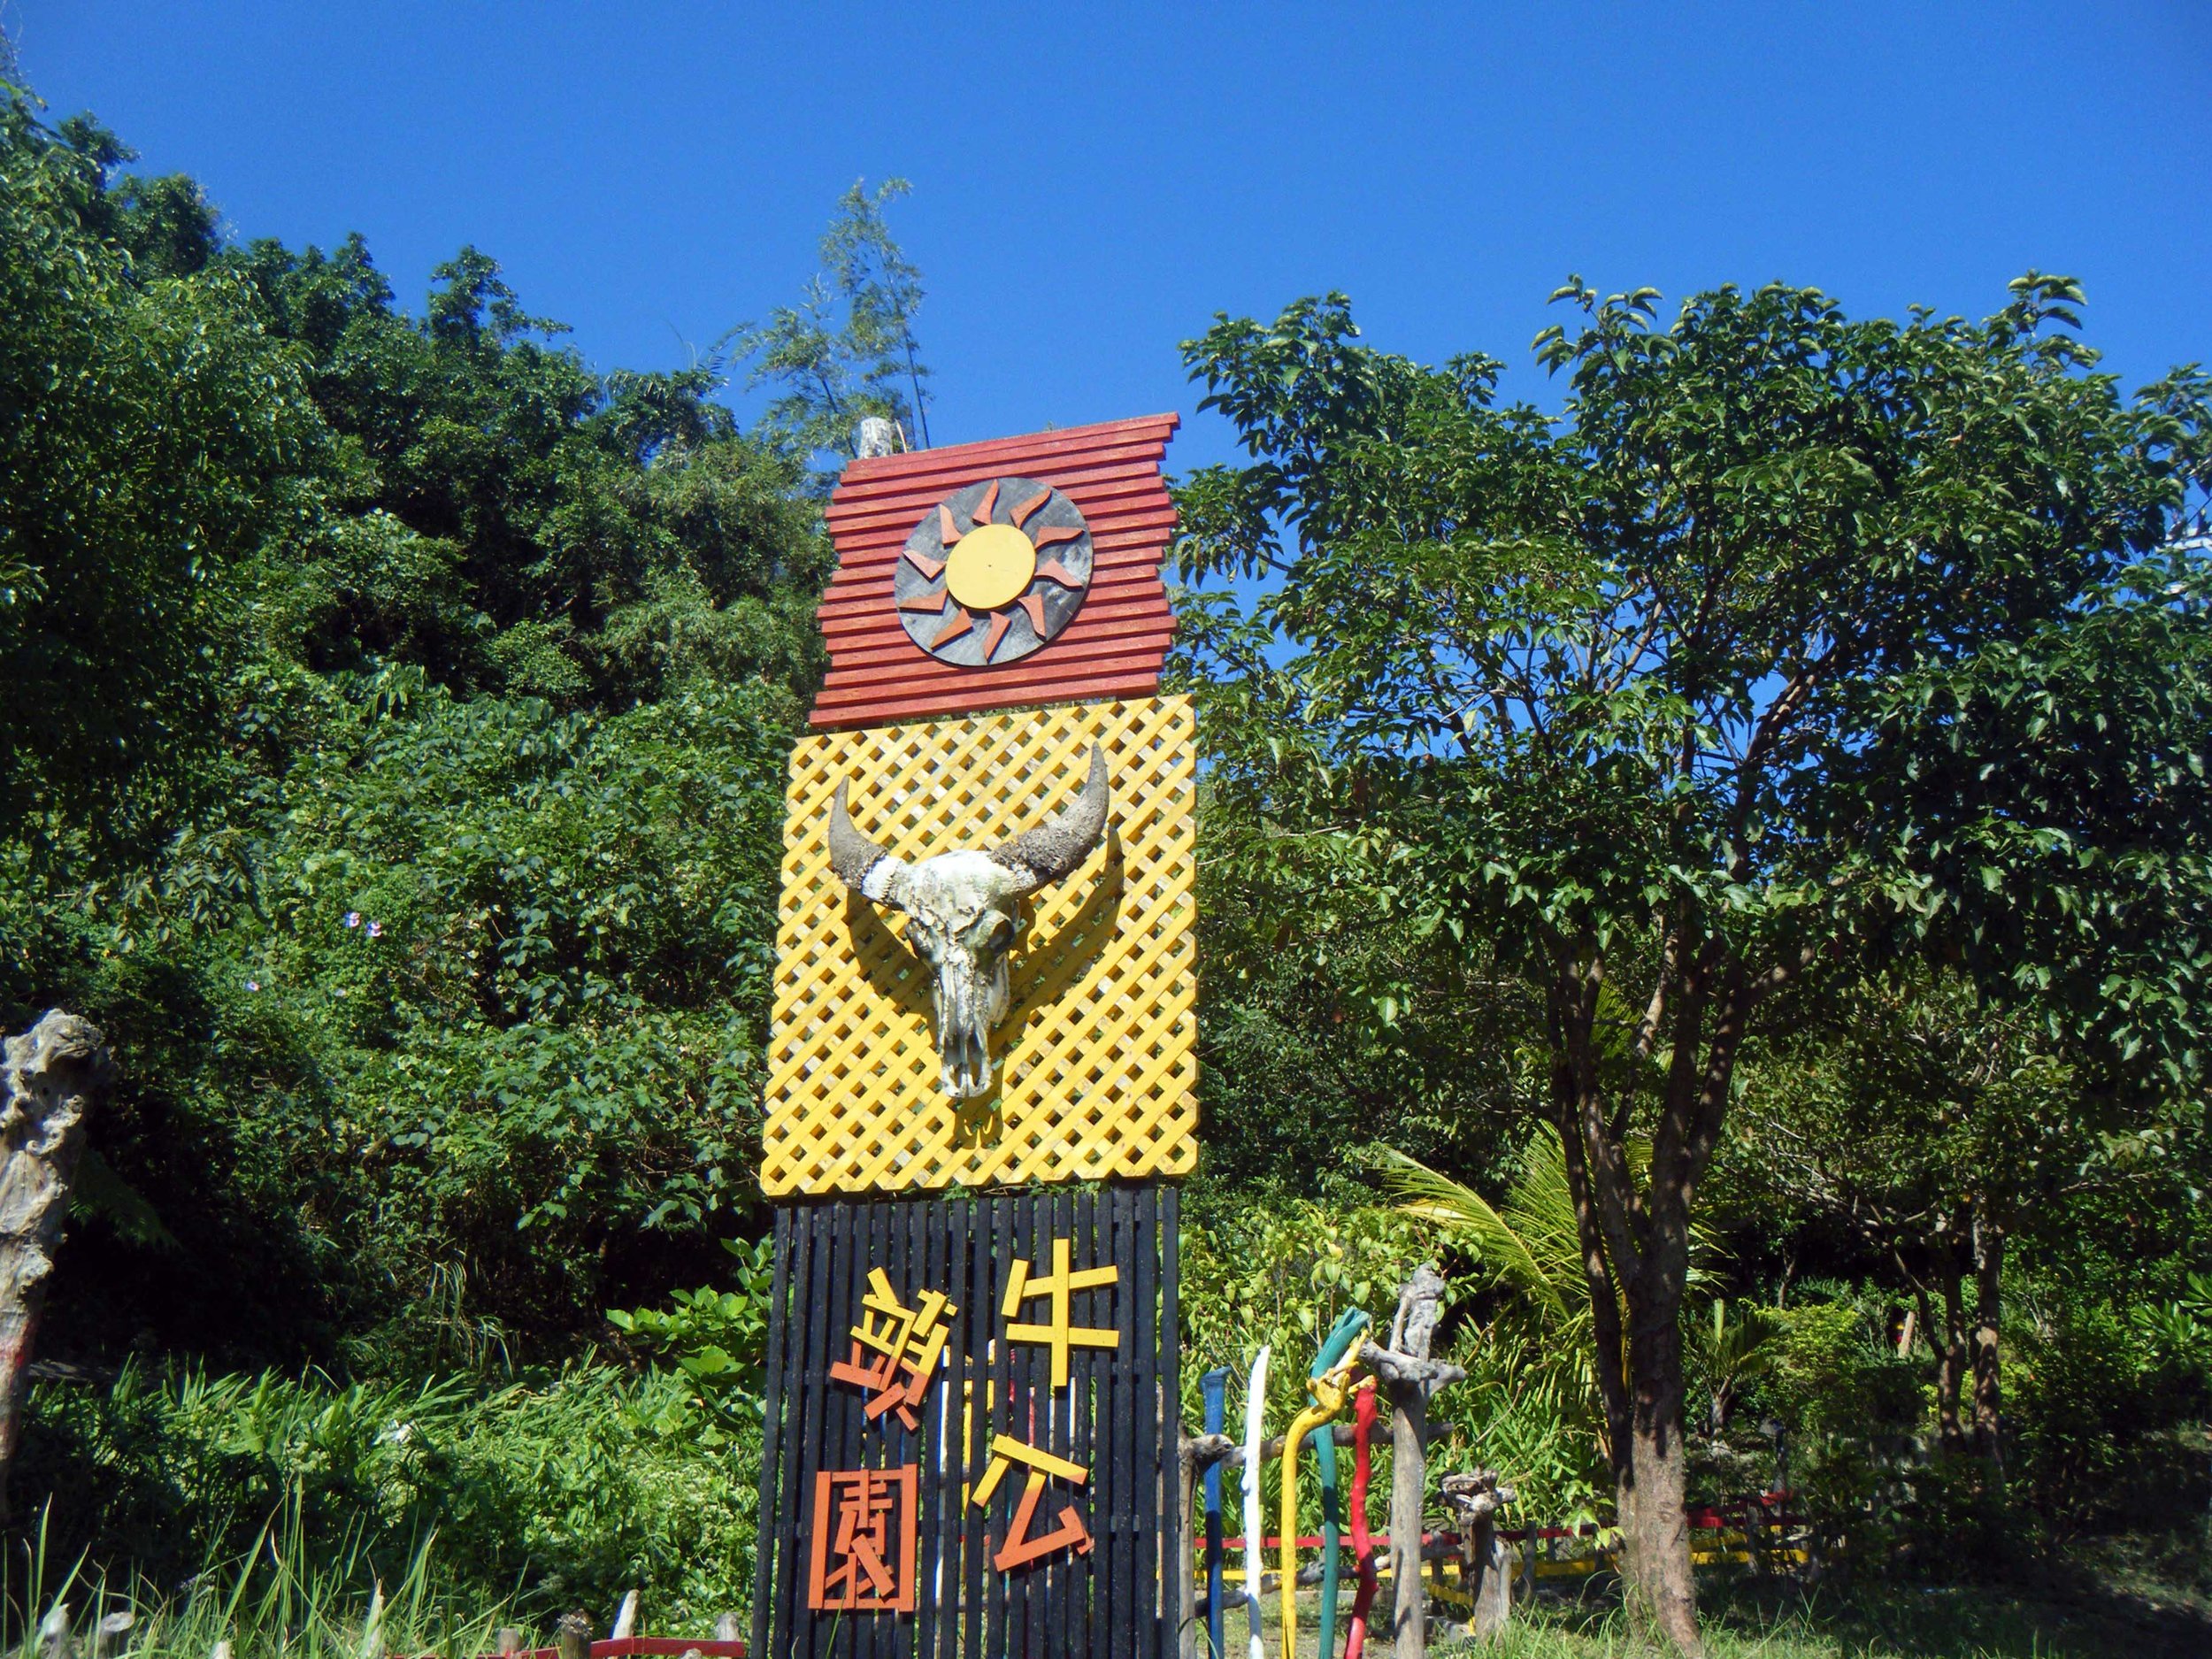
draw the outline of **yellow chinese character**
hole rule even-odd
[[[1076,1271],[1071,1268],[1071,1240],[1056,1237],[1053,1241],[1053,1271],[1048,1276],[1032,1279],[1027,1262],[1016,1258],[1002,1303],[1002,1317],[1013,1320],[1025,1299],[1049,1298],[1048,1324],[1010,1324],[1006,1334],[1011,1341],[1048,1345],[1052,1354],[1050,1388],[1057,1390],[1069,1383],[1069,1350],[1071,1346],[1118,1350],[1120,1334],[1110,1328],[1071,1325],[1070,1303],[1072,1292],[1118,1284],[1118,1269],[1112,1265]]]
[[[1002,1433],[993,1437],[990,1461],[970,1501],[977,1507],[985,1509],[1009,1467],[1018,1462],[1031,1470],[1002,1543],[992,1560],[995,1570],[1003,1572],[1061,1548],[1072,1547],[1078,1554],[1088,1554],[1094,1543],[1072,1506],[1062,1506],[1059,1524],[1051,1532],[1033,1537],[1028,1532],[1048,1477],[1056,1476],[1079,1485],[1087,1482],[1086,1468]]]

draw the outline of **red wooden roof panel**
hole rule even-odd
[[[1176,520],[1160,468],[1166,444],[1180,420],[1171,413],[849,463],[826,514],[841,560],[818,614],[832,663],[810,719],[818,728],[864,726],[981,710],[1154,694],[1173,626],[1158,568]],[[892,584],[904,541],[922,518],[955,490],[984,479],[1012,475],[1052,484],[1076,503],[1091,529],[1093,574],[1084,604],[1060,635],[1024,659],[995,667],[964,668],[936,661],[907,636],[892,597]]]

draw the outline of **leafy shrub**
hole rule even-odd
[[[94,1570],[174,1586],[250,1553],[268,1525],[289,1531],[319,1572],[339,1573],[357,1559],[393,1580],[435,1533],[435,1578],[445,1593],[541,1616],[578,1604],[606,1615],[627,1588],[643,1589],[660,1624],[700,1625],[749,1600],[759,1431],[709,1433],[687,1378],[661,1371],[634,1379],[602,1364],[578,1363],[543,1381],[481,1392],[462,1379],[340,1386],[318,1377],[185,1375],[158,1381],[129,1369],[108,1389],[42,1386],[32,1397],[19,1490],[50,1491],[50,1547],[68,1555],[87,1548]]]

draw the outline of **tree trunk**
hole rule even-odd
[[[88,1022],[57,1010],[48,1011],[27,1034],[6,1040],[0,1071],[0,1517],[7,1515],[7,1478],[19,1438],[32,1342],[66,1215],[68,1189],[84,1144],[86,1119],[108,1077],[109,1058],[104,1035]]]
[[[1510,1615],[1512,1557],[1497,1532],[1496,1514],[1502,1506],[1514,1501],[1514,1488],[1501,1484],[1494,1471],[1478,1470],[1445,1477],[1440,1486],[1445,1501],[1456,1511],[1462,1536],[1460,1549],[1463,1586],[1471,1599],[1470,1631],[1479,1640],[1494,1639],[1507,1628]]]
[[[1703,1654],[1685,1502],[1686,1473],[1680,1306],[1687,1241],[1667,1247],[1667,1255],[1680,1256],[1683,1271],[1663,1260],[1647,1259],[1641,1282],[1631,1293],[1629,1348],[1632,1407],[1627,1448],[1615,1456],[1617,1502],[1623,1538],[1622,1569],[1632,1616],[1652,1634],[1687,1656]]]
[[[1390,1537],[1393,1583],[1392,1643],[1396,1659],[1419,1659],[1425,1647],[1425,1607],[1422,1548],[1429,1398],[1435,1389],[1464,1376],[1460,1368],[1430,1359],[1446,1283],[1433,1264],[1423,1264],[1402,1286],[1386,1352],[1371,1342],[1361,1349],[1363,1360],[1375,1371],[1392,1404],[1393,1470]]]
[[[2001,1432],[1999,1333],[2001,1309],[2001,1271],[2006,1237],[2001,1225],[1987,1212],[1985,1202],[1977,1201],[1973,1228],[1977,1291],[1971,1343],[1973,1443],[1976,1454],[1988,1464],[1993,1481],[2001,1483],[2004,1472]]]
[[[1967,1443],[1962,1410],[1964,1378],[1970,1362],[1965,1329],[1962,1276],[1946,1240],[1935,1240],[1938,1309],[1930,1310],[1928,1340],[1937,1356],[1936,1385],[1939,1448],[1946,1454],[1956,1455],[1964,1452]]]
[[[1393,1467],[1390,1535],[1393,1581],[1393,1652],[1417,1659],[1425,1651],[1425,1600],[1422,1540],[1425,1479],[1426,1403],[1417,1388],[1401,1391],[1394,1401],[1392,1421]]]

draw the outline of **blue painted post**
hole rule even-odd
[[[1220,1463],[1210,1463],[1204,1474],[1204,1492],[1207,1583],[1207,1633],[1210,1659],[1225,1659],[1222,1495]],[[1211,1370],[1202,1376],[1204,1432],[1209,1435],[1224,1432],[1225,1419],[1225,1381],[1229,1373],[1225,1367]]]

